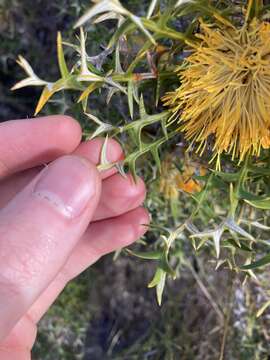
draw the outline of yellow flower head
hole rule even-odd
[[[213,149],[215,156],[219,156],[223,151],[231,154],[233,158],[237,157],[241,161],[248,154],[259,155],[261,148],[270,148],[270,24],[266,22],[260,22],[255,19],[248,25],[247,23],[240,29],[201,23],[201,32],[196,35],[201,41],[190,45],[195,49],[186,61],[186,66],[184,70],[180,70],[179,74],[181,85],[176,91],[169,93],[164,97],[165,105],[171,107],[173,114],[172,119],[177,119],[181,124],[180,129],[185,133],[185,137],[193,143],[198,143],[198,151],[203,152],[207,146],[207,141],[211,138],[213,142]]]

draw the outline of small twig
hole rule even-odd
[[[226,316],[226,318],[224,326],[224,332],[223,334],[221,347],[219,360],[223,360],[224,358],[224,354],[225,348],[228,332],[230,319],[231,315],[231,310]]]
[[[193,276],[200,288],[203,293],[210,303],[216,313],[222,322],[224,323],[224,315],[222,311],[220,310],[218,305],[215,301],[210,293],[203,283],[198,275],[194,270],[191,264],[189,263],[187,263],[188,266]]]
[[[228,306],[226,310],[224,325],[224,329],[221,346],[220,355],[219,360],[224,360],[224,356],[226,343],[228,334],[230,319],[231,321],[232,306],[232,302],[234,291],[233,292],[234,286],[234,282],[233,280],[230,289],[230,291],[228,297]]]

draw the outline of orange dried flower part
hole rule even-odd
[[[193,193],[200,192],[202,189],[202,183],[193,178],[198,171],[196,167],[188,164],[184,164],[183,168],[183,172],[179,171],[174,164],[170,156],[162,162],[162,171],[159,186],[159,191],[163,194],[165,199],[177,199],[181,191],[192,194]],[[206,174],[206,169],[200,165],[199,170],[199,174],[202,176]]]

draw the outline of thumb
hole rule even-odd
[[[0,212],[0,341],[4,338],[37,298],[54,278],[67,259],[74,246],[86,229],[93,215],[99,200],[101,184],[98,173],[95,167],[85,159],[75,156],[64,156],[49,165]]]

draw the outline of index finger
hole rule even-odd
[[[50,116],[33,119],[12,120],[0,124],[0,179],[19,171],[31,168],[49,162],[62,155],[71,153],[79,145],[81,138],[81,129],[79,123],[70,117],[62,115]]]

